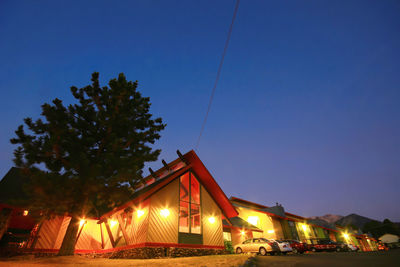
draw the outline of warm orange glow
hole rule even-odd
[[[144,215],[144,211],[142,210],[137,210],[137,217],[139,218]]]
[[[161,216],[166,217],[167,217],[171,214],[170,213],[169,209],[164,209],[160,211]]]
[[[214,224],[216,220],[215,221],[215,217],[209,217],[208,220],[211,224]]]
[[[245,235],[245,232],[243,231],[241,231],[241,235]]]
[[[276,231],[272,230],[268,230],[267,233],[270,234],[274,233]]]
[[[110,226],[111,228],[117,224],[117,221],[115,220],[111,220],[110,222]]]
[[[346,240],[347,239],[349,238],[349,235],[346,233],[344,233],[343,236]]]
[[[302,224],[302,228],[305,233],[307,230],[307,225],[306,224]]]
[[[84,219],[81,219],[79,224],[81,228],[86,222]]]
[[[27,216],[29,213],[29,211],[28,210],[24,210],[23,212],[23,216]]]
[[[259,219],[257,216],[249,216],[247,221],[251,224],[255,226],[257,226]]]

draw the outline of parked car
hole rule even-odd
[[[259,254],[264,256],[268,254],[268,253],[272,254],[272,255],[276,253],[279,249],[275,243],[274,245],[274,242],[264,238],[252,238],[244,241],[240,244],[234,246],[234,250],[237,254],[250,252],[254,252],[259,253]]]
[[[383,251],[387,250],[385,251],[389,250],[389,247],[384,244],[385,243],[379,242],[377,245],[378,252],[379,251]]]
[[[359,249],[359,247],[351,244],[347,244],[347,245],[349,249],[349,251],[353,252],[357,252]]]
[[[287,242],[289,243],[291,248],[292,248],[292,252],[298,254],[302,254],[307,251],[308,251],[308,247],[307,243],[304,243],[297,240],[293,240],[287,239],[282,241]]]
[[[290,243],[282,240],[277,240],[271,239],[269,240],[275,242],[278,246],[279,250],[278,252],[285,255],[289,252],[292,252],[292,247],[291,249]]]
[[[309,250],[314,251],[312,252],[327,251],[339,251],[341,250],[340,246],[329,239],[309,239],[310,243],[308,246]]]

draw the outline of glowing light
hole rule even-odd
[[[81,219],[79,224],[81,228],[86,222],[84,219]]]
[[[249,216],[247,221],[251,224],[255,226],[257,226],[259,218],[256,216]]]
[[[276,231],[272,230],[268,230],[267,233],[270,234],[274,233]]]
[[[241,231],[241,235],[245,235],[245,232],[243,231]]]
[[[302,228],[305,233],[307,230],[307,225],[303,224],[302,223]]]
[[[344,233],[343,236],[346,240],[347,239],[349,238],[349,235],[346,233]]]
[[[23,212],[23,216],[27,216],[29,213],[29,211],[28,210],[24,210]]]
[[[110,222],[110,226],[111,228],[115,226],[117,223],[117,221],[115,220],[111,220]]]
[[[168,217],[170,215],[170,211],[168,209],[164,209],[160,211],[161,216],[166,217]]]
[[[216,220],[215,219],[214,217],[209,217],[208,220],[211,224],[214,224]]]
[[[144,211],[142,210],[137,210],[137,217],[139,218],[144,215]]]

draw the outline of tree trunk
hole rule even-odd
[[[77,216],[73,215],[71,219],[67,229],[60,249],[57,256],[61,256],[74,255],[76,239],[77,238],[77,234],[79,227],[79,219]]]

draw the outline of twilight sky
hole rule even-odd
[[[372,218],[400,221],[400,48],[400,1],[321,1],[258,1],[242,0],[224,66],[205,130],[197,153],[228,196],[232,195],[267,205],[281,202],[287,211],[304,216],[357,213]],[[68,88],[73,85],[80,87],[89,84],[91,72],[99,71],[103,83],[124,72],[129,80],[138,80],[142,94],[151,97],[153,114],[162,117],[168,126],[155,146],[163,150],[159,161],[148,165],[155,169],[162,167],[161,158],[170,161],[176,158],[176,148],[183,153],[194,148],[205,113],[234,7],[235,1],[71,1],[2,1],[0,5],[0,113],[0,178],[12,167],[13,146],[8,142],[24,117],[38,118],[41,104],[58,97],[68,104],[73,101]]]

